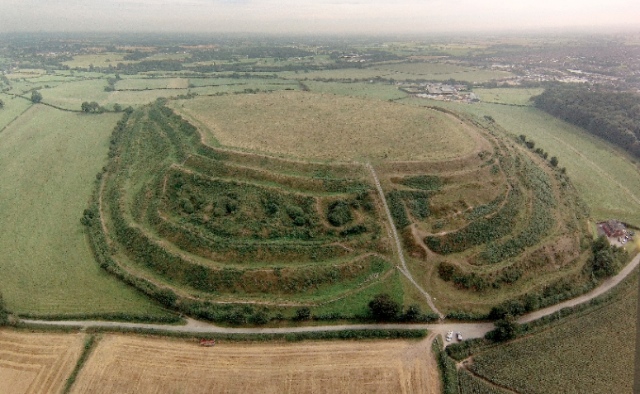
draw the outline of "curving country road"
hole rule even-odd
[[[267,334],[332,331],[354,330],[393,329],[426,329],[436,334],[444,335],[449,331],[462,332],[464,339],[478,338],[483,337],[486,333],[494,328],[493,323],[454,323],[446,322],[430,324],[362,324],[271,328],[241,328],[221,327],[213,324],[192,319],[187,319],[187,324],[181,325],[152,324],[98,321],[48,321],[29,319],[21,319],[23,323],[51,326],[86,328],[113,328],[140,329],[169,332],[176,332],[200,334]],[[518,323],[526,323],[554,313],[564,308],[575,306],[586,302],[609,291],[633,272],[640,262],[640,254],[637,254],[628,265],[615,276],[606,280],[599,286],[590,292],[576,298],[524,315],[518,319]]]

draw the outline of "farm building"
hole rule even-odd
[[[611,219],[604,222],[597,223],[598,231],[598,235],[605,235],[610,238],[614,238],[621,237],[626,235],[626,228],[623,223],[616,220]]]

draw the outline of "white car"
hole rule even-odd
[[[462,341],[462,335],[459,331],[456,335],[456,337],[458,341]]]
[[[446,336],[446,341],[448,341],[448,342],[452,340],[453,335],[453,331],[449,331]]]

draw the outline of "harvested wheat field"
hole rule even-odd
[[[72,393],[232,393],[239,392],[282,393],[308,393],[331,392],[366,393],[439,393],[439,380],[436,362],[430,350],[431,337],[421,341],[394,340],[382,341],[360,341],[281,343],[219,343],[212,347],[201,347],[196,341],[148,338],[110,334],[101,340],[82,370],[73,388]]]
[[[61,392],[82,351],[85,334],[45,334],[0,330],[0,393],[24,394],[31,393],[57,393]]]

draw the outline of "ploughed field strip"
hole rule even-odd
[[[61,392],[81,353],[83,346],[84,334],[42,334],[1,330],[0,335],[0,392],[5,393],[25,394],[32,393],[50,393]]]
[[[269,153],[208,145],[220,124],[212,114],[202,115],[203,107],[215,113],[218,98],[211,97],[206,107],[200,98],[192,107],[187,99],[171,104],[172,109],[162,100],[129,114],[118,124],[111,141],[109,165],[104,169],[97,202],[86,213],[93,245],[99,264],[163,303],[195,316],[216,320],[220,305],[259,305],[266,320],[297,307],[319,307],[334,318],[357,318],[359,313],[341,313],[343,306],[326,309],[331,303],[363,295],[357,301],[365,308],[374,288],[402,300],[404,290],[394,269],[399,263],[383,204],[364,162],[318,162],[278,158],[277,145],[268,148]],[[406,161],[403,155],[379,159],[377,150],[370,159],[358,153],[354,158],[372,160],[409,262],[408,267],[418,284],[438,299],[436,306],[445,312],[484,312],[507,299],[539,293],[543,304],[590,283],[584,271],[589,237],[585,210],[565,174],[552,166],[494,123],[430,108],[421,108],[432,115],[411,115],[439,121],[440,133],[451,132],[451,145],[466,137],[468,148],[455,157],[436,152],[420,156],[421,161]],[[445,139],[426,122],[424,128],[411,129],[410,135],[424,134],[424,150],[428,150],[431,133],[440,150]],[[268,106],[276,98],[236,98]],[[287,146],[285,155],[304,158],[305,146],[298,152]],[[319,112],[326,111],[324,99],[313,96],[311,103],[318,101]],[[261,136],[279,132],[277,128],[262,127]],[[297,127],[300,122],[288,119],[282,127]],[[367,131],[359,130],[350,137],[357,140]],[[175,111],[198,123],[199,130]],[[265,119],[273,119],[277,115],[266,110]]]

